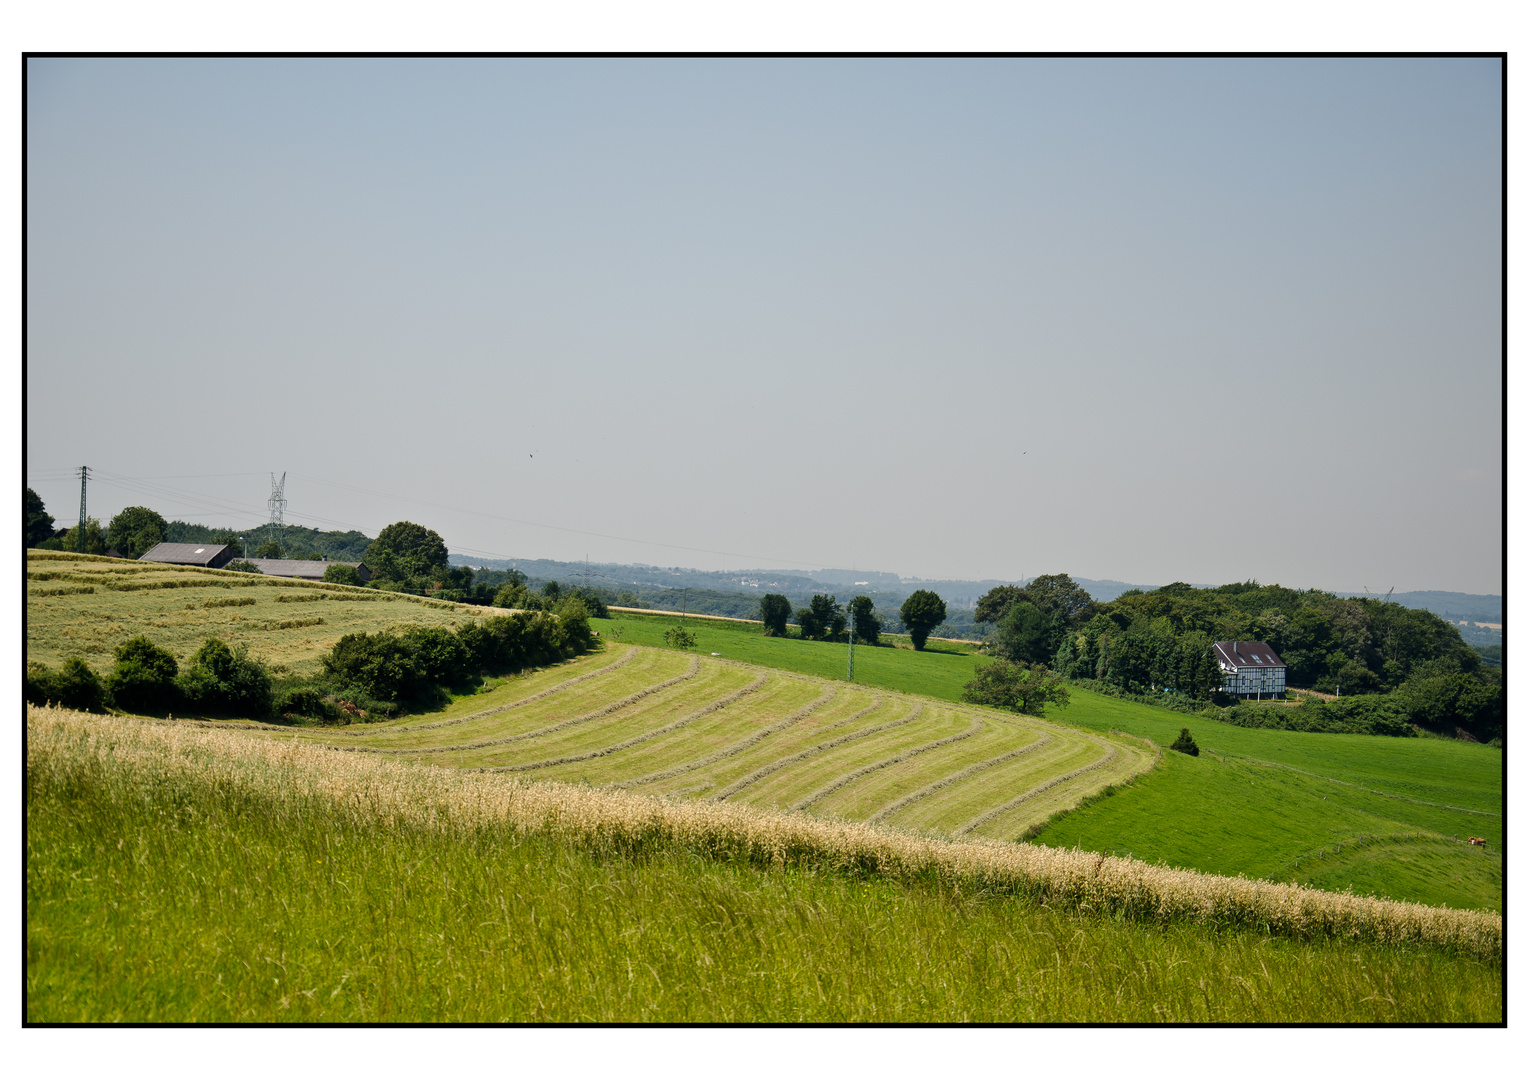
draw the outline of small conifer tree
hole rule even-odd
[[[1177,739],[1171,744],[1170,749],[1192,756],[1198,756],[1199,749],[1188,728],[1183,726]]]

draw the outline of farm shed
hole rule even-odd
[[[140,561],[214,568],[220,568],[234,558],[237,553],[232,545],[181,543],[164,542],[156,545],[140,557]]]
[[[326,570],[331,566],[337,565],[355,567],[360,581],[365,582],[372,576],[365,564],[339,561],[258,558],[247,560],[258,568],[262,574],[316,580],[321,580]]]
[[[1214,652],[1225,677],[1224,692],[1241,696],[1283,695],[1286,688],[1286,666],[1273,650],[1263,641],[1219,641],[1214,644]]]

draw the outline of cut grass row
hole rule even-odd
[[[1058,720],[1104,733],[1117,729],[1167,747],[1186,726],[1205,752],[1196,760],[1169,753],[1160,768],[1046,828],[1036,840],[1056,846],[1125,853],[1200,870],[1339,885],[1380,896],[1499,910],[1502,903],[1503,774],[1501,750],[1462,742],[1246,729],[1074,688],[1066,710],[1048,710]],[[978,658],[954,651],[924,654],[904,650],[856,649],[856,679],[870,682],[867,663],[879,664],[876,684],[956,701]],[[845,646],[765,638],[740,623],[698,626],[699,648],[766,665],[842,678]],[[1378,850],[1348,878],[1331,864],[1317,877],[1311,856],[1359,835],[1411,836],[1422,831],[1449,843],[1429,844],[1426,854],[1392,846]],[[623,639],[661,644],[661,632],[672,620],[635,616],[619,621]],[[1488,838],[1486,851],[1464,843],[1471,834]],[[1071,799],[1051,808],[1064,811]]]
[[[1033,728],[1006,717],[777,674],[750,666],[627,645],[610,645],[611,651],[637,657],[626,664],[592,656],[545,675],[516,679],[485,695],[474,695],[475,710],[446,719],[348,730],[343,740],[311,728],[297,737],[357,752],[427,758],[436,764],[717,800],[770,809],[805,808],[833,817],[864,818],[915,789],[962,772],[919,807],[915,828],[936,833],[952,831],[1070,768],[1110,765],[1120,750],[1068,729],[1051,728],[1056,752],[1039,756],[1022,768],[996,769],[981,777],[966,771],[975,759],[1001,757],[1036,738]],[[982,835],[1011,837],[1045,819],[1050,806],[984,816]],[[1088,777],[1066,789],[1074,801],[1150,764],[1145,754],[1129,746],[1117,772]]]

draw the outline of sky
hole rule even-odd
[[[1462,59],[560,60],[32,59],[26,63],[25,477],[63,526],[78,517],[77,465],[91,466],[90,516],[146,504],[170,518],[241,528],[266,520],[272,473],[285,476],[288,522],[368,532],[405,518],[431,527],[461,554],[727,568],[853,567],[930,578],[1008,579],[1058,572],[1144,584],[1254,580],[1337,590],[1503,592],[1503,81],[1498,61]]]

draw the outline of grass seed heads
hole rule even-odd
[[[781,867],[813,867],[906,881],[934,880],[961,888],[1018,894],[1049,905],[1143,920],[1249,928],[1280,936],[1443,948],[1486,959],[1501,959],[1504,923],[1500,914],[1420,905],[1155,866],[1129,858],[993,841],[944,841],[903,834],[869,825],[827,821],[789,813],[767,813],[720,802],[680,803],[620,791],[449,770],[315,747],[277,735],[88,715],[56,708],[27,706],[27,770],[49,770],[51,780],[67,784],[73,776],[97,776],[128,787],[184,790],[192,803],[212,792],[229,799],[244,791],[284,820],[319,814],[338,825],[402,825],[445,832],[499,828],[550,836],[601,853],[632,855],[679,849],[710,858]]]

